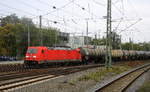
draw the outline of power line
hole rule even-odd
[[[62,26],[66,26],[66,25],[63,25],[65,24],[57,21],[51,20],[47,18],[41,18],[55,24],[58,24]],[[68,26],[68,24],[67,27],[72,29],[74,27],[72,26]],[[85,29],[81,29],[76,27],[77,29],[83,31]]]
[[[56,12],[56,11],[64,8],[73,2],[75,0],[73,0],[64,5],[59,8],[56,8],[56,6],[50,6],[54,9],[56,9],[52,11],[42,15],[43,16],[48,15],[54,12]]]
[[[1,17],[8,16],[6,14],[0,13]]]
[[[124,29],[119,32],[119,34],[124,31],[125,31],[136,24],[143,19],[141,19],[140,17],[140,19],[130,25]]]
[[[0,1],[0,5],[1,5],[8,8],[13,9],[20,12],[34,16],[37,16],[29,12],[16,8],[12,7],[1,2]]]
[[[135,12],[136,14],[136,16],[138,16],[138,12],[137,11],[133,5],[130,0],[126,0],[128,1],[129,4],[130,2],[130,5]]]
[[[74,2],[73,2],[75,5],[88,13],[92,16],[94,15],[96,17],[98,16],[92,13],[92,15],[90,12],[80,5]]]
[[[121,0],[122,7],[123,13],[124,16],[124,11],[125,11],[124,7],[124,3],[123,0]]]
[[[45,2],[40,0],[39,0],[35,0],[42,4],[49,6],[50,5]]]
[[[55,10],[48,13],[41,15],[44,16],[49,15],[50,14],[54,16],[56,15],[53,15],[52,13],[57,11],[60,10],[61,10],[69,5],[76,0],[73,0],[64,5],[59,8],[58,8],[55,6],[49,5],[52,7],[54,8],[52,9],[56,9]],[[64,12],[72,15],[71,12],[63,10]],[[81,16],[80,16],[76,14],[76,17],[83,17]],[[57,16],[56,17],[62,18],[60,19],[62,19],[64,18]],[[41,2],[43,1],[39,0],[37,0]],[[43,4],[44,4],[44,3],[43,2]]]
[[[62,6],[62,7],[58,8],[56,6],[52,6],[53,8],[56,9],[56,10],[53,11],[54,13],[56,10],[61,10],[62,8],[64,8],[76,0],[71,1],[70,2]],[[67,13],[72,15],[71,12],[65,11],[65,10],[62,10],[65,11]],[[41,0],[36,0],[42,2],[43,4],[47,4],[46,3],[41,1]],[[47,15],[47,14],[52,14],[52,12],[43,15],[41,16]],[[76,17],[78,16],[78,17],[83,17],[78,15]],[[59,18],[63,19],[62,17]],[[72,18],[71,20],[73,20]],[[50,6],[51,6],[51,5]],[[58,17],[58,16],[57,17]]]
[[[22,2],[22,4],[26,5],[27,6],[31,7],[32,8],[37,10],[37,8],[31,6],[32,6],[22,1],[19,1],[21,3]],[[64,5],[61,7],[56,9],[56,10],[58,10],[67,6],[68,4],[70,4],[72,1]],[[53,16],[61,18],[61,19],[64,19],[62,17],[60,17],[53,14],[50,14],[53,15]],[[7,6],[7,7],[12,9],[12,8],[14,9],[13,7],[10,7],[11,6],[5,5],[5,6]],[[22,10],[18,9],[15,8],[15,10],[20,11],[22,12]],[[36,17],[32,17],[35,18],[39,16],[36,16]],[[70,13],[70,12],[67,12],[67,13]],[[27,12],[24,12],[27,13]],[[38,1],[40,1],[38,0]],[[42,11],[42,10],[41,10]],[[55,11],[55,10],[54,11]],[[66,12],[66,11],[65,11]],[[28,13],[29,14],[29,13]],[[31,15],[31,14],[30,14]],[[33,14],[32,15],[33,15]],[[79,16],[78,16],[79,17]],[[81,17],[81,16],[80,17]]]
[[[55,10],[42,15],[43,16],[51,14],[51,15],[56,16],[51,13],[58,11],[59,10],[61,10],[69,5],[76,0],[73,0],[67,3],[59,8],[58,8],[55,6],[50,5],[45,2],[44,2],[40,0],[35,0],[45,5],[50,6],[54,9],[55,9]],[[72,15],[71,12],[63,10],[64,12]],[[82,17],[80,16],[76,14],[76,18],[78,16],[78,17]],[[64,18],[59,17],[62,19]],[[56,17],[58,17],[57,15]]]
[[[117,31],[123,19],[124,18],[121,18],[118,24],[114,30],[115,31]]]
[[[0,10],[1,13],[8,13],[13,14],[15,12],[6,11]]]
[[[39,8],[33,6],[21,0],[18,0],[19,3],[20,1],[20,3],[25,5],[36,10],[42,11],[44,11]]]
[[[94,3],[99,5],[102,6],[106,6],[106,4],[101,3],[95,0],[93,0]]]
[[[123,16],[124,14],[113,2],[112,4]]]
[[[62,8],[64,8],[69,5],[69,4],[74,3],[75,0],[69,2],[69,3],[66,4],[59,8],[58,8],[56,6],[52,6],[53,7],[53,9],[57,9],[51,12],[48,13],[41,16],[44,16],[49,14],[52,14],[52,12],[55,12],[56,10],[61,10]],[[41,0],[36,0],[43,3],[43,4],[45,4],[45,5],[49,5],[42,1]],[[75,20],[72,18],[71,21],[76,24],[76,23],[73,21],[72,20]],[[57,17],[61,18],[63,20],[63,18],[59,16],[56,16]],[[70,12],[66,11],[65,12],[70,14]],[[81,17],[81,16],[78,16],[78,17]],[[82,9],[84,9],[83,7]],[[51,6],[51,5],[50,6]],[[64,11],[64,10],[63,10]],[[55,16],[55,15],[54,15]]]

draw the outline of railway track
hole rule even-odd
[[[146,65],[141,66],[130,71],[124,74],[123,74],[117,78],[107,83],[99,88],[98,88],[93,92],[125,92],[128,87],[138,78],[142,75],[149,70],[150,70],[150,64],[146,64]]]
[[[28,66],[24,64],[0,64],[0,75],[2,74],[9,73],[13,72],[11,73],[16,72],[22,72],[29,71],[37,69],[41,69],[52,68],[67,67],[68,66],[72,67],[75,66],[79,66],[79,64],[77,65],[78,64],[72,65],[66,65],[68,64],[64,65],[46,65],[44,66],[43,64],[43,67],[38,66],[40,67],[34,66]]]
[[[9,90],[13,88],[17,88],[23,86],[33,83],[41,81],[48,79],[54,78],[57,77],[64,75],[65,75],[81,71],[91,68],[93,68],[102,66],[104,65],[99,64],[101,65],[89,65],[75,66],[71,67],[55,68],[39,69],[32,70],[27,72],[18,73],[14,73],[2,75],[0,75],[0,91],[2,91]]]
[[[0,64],[0,74],[10,73],[10,72],[24,72],[24,71],[30,71],[31,70],[37,69],[36,67],[29,67],[22,63],[22,64],[20,63],[20,64]],[[53,66],[52,65],[47,66],[48,69],[50,66],[51,68],[53,67],[53,68],[56,68],[56,67],[62,67],[61,65]],[[128,61],[128,62],[132,62],[131,64],[134,66],[135,65],[137,64],[136,62],[134,63],[132,61]],[[122,62],[117,62],[113,64],[118,64],[124,62],[123,60]],[[127,62],[126,60],[125,62]],[[142,63],[143,61],[141,61]],[[70,66],[71,66],[71,65]],[[64,66],[63,66],[64,67]],[[43,68],[44,68],[44,67]]]
[[[5,72],[9,72],[20,71],[24,71],[32,69],[30,68],[25,68],[27,67],[23,64],[0,64],[0,71],[1,73]]]

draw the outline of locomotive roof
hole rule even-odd
[[[53,50],[51,49],[56,50],[71,50],[72,48],[71,47],[63,46],[58,46],[54,47],[46,47],[50,50]]]
[[[42,48],[40,49],[45,48],[46,48],[50,50],[69,50],[74,49],[68,46],[55,46],[51,47],[39,46],[32,46],[28,48]]]

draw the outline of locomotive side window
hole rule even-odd
[[[34,54],[38,52],[38,49],[32,48],[31,48],[27,50],[27,54],[28,53]]]
[[[48,50],[54,50],[54,47],[48,47]]]
[[[44,53],[44,52],[43,48],[41,52]]]

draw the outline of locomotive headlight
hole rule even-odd
[[[29,56],[26,56],[27,59]]]
[[[33,58],[36,58],[36,56],[33,56]]]

